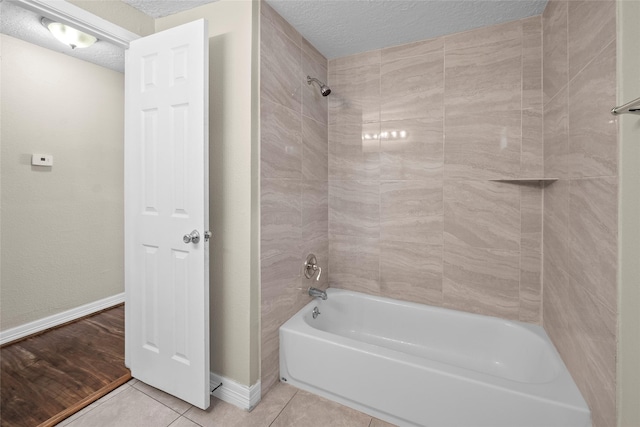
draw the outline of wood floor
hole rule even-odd
[[[124,306],[120,305],[92,316],[0,348],[0,392],[1,396],[0,417],[2,427],[52,426],[132,378],[129,371],[124,365]]]

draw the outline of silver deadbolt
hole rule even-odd
[[[192,243],[197,244],[200,240],[200,235],[198,231],[197,230],[193,230],[190,234],[185,234],[183,237],[183,242],[187,244]]]

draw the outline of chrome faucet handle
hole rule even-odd
[[[318,275],[316,279],[318,281],[322,270],[317,264],[317,257],[313,254],[309,254],[307,258],[304,263],[304,274],[307,279],[312,279],[314,275],[318,272]]]

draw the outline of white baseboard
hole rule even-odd
[[[234,381],[211,372],[210,375],[210,384],[212,390],[217,387],[222,383],[222,385],[213,392],[213,396],[221,400],[234,405],[242,409],[249,411],[253,409],[259,402],[261,397],[261,385],[260,381],[251,386],[245,386]]]
[[[124,292],[116,295],[109,297],[90,303],[50,316],[9,329],[0,332],[0,345],[28,336],[82,317],[108,308],[124,302],[125,296]]]

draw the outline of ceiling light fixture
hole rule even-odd
[[[46,27],[52,34],[55,38],[72,49],[89,47],[97,41],[97,38],[91,35],[85,33],[67,25],[57,22],[51,20],[43,17],[41,21],[42,25]]]

